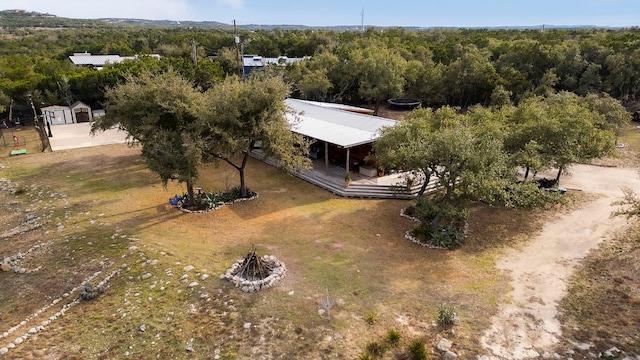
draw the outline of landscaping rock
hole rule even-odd
[[[439,342],[436,347],[438,351],[445,352],[446,352],[450,351],[453,344],[448,339],[442,338]]]
[[[457,354],[454,353],[450,351],[446,351],[442,356],[442,360],[453,360],[457,358],[458,357]]]
[[[7,263],[3,263],[1,264],[0,265],[0,269],[5,272],[8,272],[12,270],[11,265],[10,267]]]

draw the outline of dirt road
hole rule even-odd
[[[513,289],[510,302],[503,304],[498,315],[492,319],[492,326],[481,340],[483,345],[490,353],[492,359],[511,359],[516,360],[535,359],[552,353],[554,345],[559,342],[561,335],[561,325],[557,318],[559,301],[565,296],[567,288],[566,282],[573,273],[576,266],[588,253],[602,242],[612,238],[616,232],[625,228],[626,220],[621,217],[611,218],[610,214],[616,208],[610,204],[623,195],[622,188],[628,187],[640,194],[640,179],[637,169],[613,168],[584,165],[578,165],[571,168],[571,174],[561,178],[561,185],[571,190],[577,190],[597,196],[594,200],[569,213],[559,215],[544,226],[540,234],[522,249],[508,251],[497,263],[498,267],[510,275]]]

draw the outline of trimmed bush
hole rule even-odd
[[[105,287],[101,286],[96,287],[89,282],[84,282],[79,288],[79,294],[81,299],[86,300],[91,300],[97,297],[104,292],[104,288]]]

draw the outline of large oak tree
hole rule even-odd
[[[202,162],[202,142],[200,138],[201,125],[197,114],[201,104],[201,93],[188,81],[174,71],[170,70],[163,73],[145,72],[138,76],[129,76],[124,83],[108,89],[105,94],[107,101],[105,105],[106,116],[96,119],[92,126],[93,133],[116,127],[128,133],[128,144],[142,146],[142,155],[150,169],[158,174],[165,186],[170,179],[186,183],[189,198],[193,199],[195,182],[199,176],[198,167]]]
[[[290,124],[286,117],[288,110],[283,101],[289,93],[289,88],[280,77],[276,77],[265,74],[256,73],[240,83],[236,77],[230,77],[207,91],[204,95],[204,104],[198,116],[203,120],[202,140],[205,146],[205,153],[208,157],[226,162],[239,172],[241,196],[248,196],[245,175],[245,171],[250,154],[254,149],[261,149],[265,155],[277,158],[283,170],[294,171],[308,168],[310,161],[306,156],[308,149],[303,138],[290,131]]]

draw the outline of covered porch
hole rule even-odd
[[[313,102],[293,99],[286,99],[285,103],[291,111],[287,116],[292,131],[305,137],[311,142],[309,155],[313,162],[313,169],[295,175],[309,182],[324,188],[340,196],[353,197],[386,198],[414,198],[418,193],[422,184],[417,178],[408,188],[405,180],[408,174],[392,173],[379,176],[376,164],[368,158],[372,151],[374,142],[380,135],[383,128],[397,125],[395,120],[319,105]],[[255,151],[253,156],[278,167],[277,162],[266,159],[261,152]],[[435,191],[435,184],[429,184],[427,191]],[[351,183],[346,183],[347,173]]]

